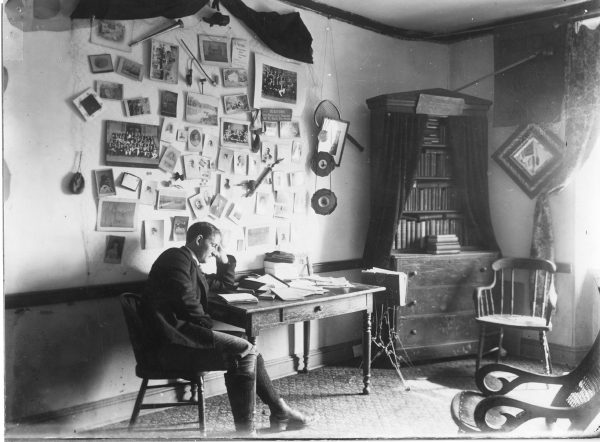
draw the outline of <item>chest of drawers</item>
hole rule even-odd
[[[491,263],[498,258],[497,252],[463,252],[454,255],[410,254],[392,254],[392,269],[408,274],[406,304],[397,308],[395,316],[395,325],[399,340],[396,344],[396,350],[399,355],[408,357],[412,361],[452,357],[477,353],[479,329],[474,319],[475,315],[472,297],[474,287],[492,281]],[[383,297],[375,297],[375,312],[382,311],[378,302]]]

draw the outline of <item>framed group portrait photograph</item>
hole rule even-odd
[[[221,66],[229,66],[231,61],[231,46],[229,37],[198,34],[198,43],[200,54],[201,62],[205,64]]]
[[[251,122],[231,119],[223,118],[221,120],[221,145],[223,146],[236,148],[251,149],[251,144],[250,123]]]
[[[118,121],[106,120],[105,157],[105,163],[108,165],[138,167],[157,168],[159,163],[159,126],[138,123],[120,122]]]
[[[274,107],[281,108],[292,108],[293,110],[300,111],[304,105],[304,95],[303,91],[306,91],[306,74],[305,67],[299,64],[272,59],[256,53],[255,58],[255,75],[254,106],[258,108],[270,108]]]

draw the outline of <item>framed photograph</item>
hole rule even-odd
[[[128,99],[123,100],[124,105],[125,113],[127,117],[150,114],[150,105],[149,98],[145,97],[138,98]]]
[[[218,162],[217,166],[217,170],[222,171],[220,172],[230,173],[232,169],[233,159],[233,150],[221,148],[219,152]]]
[[[141,178],[138,177],[130,173],[126,172],[124,172],[121,179],[121,186],[125,188],[133,191],[137,191],[140,186],[141,182]]]
[[[268,121],[263,121],[262,124],[263,135],[266,137],[271,137],[275,138],[279,137],[279,127],[278,122]]]
[[[304,95],[303,91],[307,91],[307,85],[305,71],[305,67],[299,64],[274,60],[259,54],[255,54],[255,77],[254,106],[258,108],[290,108],[299,111],[304,107]]]
[[[288,175],[286,172],[280,171],[274,171],[272,172],[273,182],[273,188],[276,192],[277,191],[283,190],[288,188]]]
[[[152,39],[151,44],[151,54],[149,76],[150,79],[173,84],[178,84],[179,48],[180,47],[175,44],[164,42],[156,39]]]
[[[156,201],[156,193],[158,182],[153,180],[143,180],[141,184],[140,191],[139,199],[141,204],[149,205],[154,206]]]
[[[172,237],[174,241],[186,241],[186,235],[188,227],[189,220],[189,216],[176,216],[173,218],[172,233]]]
[[[260,156],[255,154],[249,154],[248,156],[247,169],[247,175],[253,179],[254,179],[259,176],[258,175],[260,171]]]
[[[199,219],[203,217],[208,214],[208,210],[211,205],[213,194],[206,196],[206,192],[199,192],[199,193],[188,198],[188,201],[193,213],[195,218]]]
[[[101,98],[109,100],[123,100],[123,84],[119,83],[100,80],[96,80],[95,85],[96,91]]]
[[[213,200],[209,209],[209,213],[212,217],[217,218],[221,218],[228,203],[228,201],[222,194],[218,194],[214,196]]]
[[[157,168],[159,163],[159,126],[136,123],[121,122],[106,120],[105,161],[107,165],[152,168]]]
[[[104,257],[104,263],[115,264],[120,264],[122,259],[122,253],[124,248],[125,238],[126,237],[109,235],[106,238],[106,245]]]
[[[243,210],[242,206],[239,204],[234,204],[231,208],[227,217],[230,220],[236,224],[240,224],[242,221],[244,213]]]
[[[96,185],[97,194],[99,198],[116,195],[116,191],[114,179],[113,170],[111,169],[103,169],[101,170],[94,170],[94,174]]]
[[[91,28],[90,41],[95,44],[127,52],[131,52],[131,48],[129,45],[132,39],[134,20],[107,20],[93,19]]]
[[[250,122],[223,118],[221,120],[221,145],[236,148],[251,149]]]
[[[279,134],[280,138],[288,139],[300,137],[300,129],[298,121],[279,121]]]
[[[191,123],[203,125],[218,126],[218,98],[194,92],[188,92],[186,96],[185,116],[185,120]]]
[[[229,66],[231,61],[230,44],[230,38],[221,36],[202,35],[198,34],[198,44],[200,52],[201,62],[208,65]]]
[[[131,232],[136,230],[137,216],[137,200],[133,200],[117,198],[104,198],[99,200],[96,231],[112,231]]]
[[[177,113],[178,93],[166,90],[162,90],[160,93],[160,108],[159,112],[161,116],[173,118],[177,118]]]
[[[318,136],[317,152],[323,151],[331,154],[334,159],[336,166],[340,166],[341,161],[344,148],[345,140],[349,125],[349,122],[341,120],[337,120],[325,117],[321,129]]]
[[[117,67],[115,72],[128,78],[138,81],[142,81],[143,77],[143,65],[139,63],[124,57],[118,57]]]
[[[186,191],[180,189],[167,188],[158,190],[157,210],[186,210],[187,198]]]
[[[246,152],[242,152],[236,151],[234,154],[234,164],[233,169],[235,174],[242,175],[246,175],[247,173],[248,154]]]
[[[144,249],[160,249],[164,248],[164,220],[160,219],[161,220],[144,220]]]
[[[75,106],[79,111],[85,120],[86,121],[92,120],[100,114],[104,109],[104,103],[97,93],[92,88],[88,88],[82,93],[73,100]]]
[[[273,193],[269,191],[261,191],[256,193],[256,203],[255,214],[264,216],[272,217],[274,212],[274,208]]]
[[[291,223],[287,221],[278,221],[276,224],[276,241],[278,246],[289,245],[291,238]]]
[[[178,120],[174,118],[168,117],[164,117],[162,123],[160,137],[160,141],[168,143],[172,143],[176,141],[177,131],[182,127],[182,123]]]
[[[187,150],[194,152],[201,152],[203,145],[203,130],[199,127],[195,127],[191,126],[187,128]]]
[[[261,162],[264,167],[271,164],[275,161],[276,149],[277,145],[275,143],[266,141],[261,141]]]
[[[224,114],[231,114],[250,111],[250,108],[247,94],[236,94],[234,95],[227,95],[223,96]]]
[[[186,180],[200,179],[200,163],[201,157],[199,153],[190,153],[182,156],[183,162],[183,169]]]
[[[202,155],[211,159],[211,162],[216,163],[218,153],[219,143],[219,137],[213,134],[205,133],[204,138],[202,151]]]
[[[301,161],[303,154],[303,147],[302,142],[298,140],[294,140],[292,143],[291,150],[291,162],[294,163],[301,163]]]
[[[288,192],[282,191],[277,191],[274,204],[274,216],[278,218],[284,218],[289,219],[291,216],[293,208],[293,194]]]
[[[92,73],[101,73],[112,72],[114,71],[111,54],[98,54],[96,55],[89,55],[88,57],[90,68]]]
[[[239,88],[248,86],[248,73],[247,69],[243,68],[223,68],[222,71],[223,83],[223,87],[228,88]]]
[[[168,173],[172,173],[177,165],[177,163],[181,156],[181,152],[173,146],[167,145],[158,165],[158,168],[163,171]]]
[[[502,168],[521,188],[532,200],[539,194],[540,190],[551,177],[553,173],[560,164],[562,157],[562,142],[556,135],[536,124],[530,124],[520,127],[502,144],[492,156]]]
[[[273,245],[274,239],[272,231],[272,227],[269,225],[262,225],[258,226],[250,226],[246,227],[246,236],[245,240],[247,248],[265,247]]]

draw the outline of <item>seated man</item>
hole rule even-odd
[[[143,296],[142,314],[156,340],[159,362],[165,370],[184,367],[190,370],[226,370],[225,381],[228,396],[232,409],[236,431],[253,434],[255,392],[270,409],[271,429],[285,430],[288,424],[298,426],[307,425],[309,418],[286,404],[274,388],[265,367],[263,358],[249,341],[231,334],[212,330],[212,320],[207,311],[207,297],[209,290],[234,289],[235,257],[226,254],[220,244],[221,234],[215,226],[206,222],[198,222],[189,227],[186,237],[186,245],[180,248],[171,248],[162,253],[152,266]],[[204,275],[199,265],[214,255],[217,265],[217,275]]]

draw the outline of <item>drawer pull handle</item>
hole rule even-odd
[[[411,300],[408,304],[408,306],[416,306],[417,304],[417,300]]]
[[[416,335],[417,334],[417,330],[415,329],[411,329],[409,333],[412,335]]]
[[[314,309],[314,312],[317,313],[322,311],[323,310],[322,306],[318,305],[320,306],[316,306]]]
[[[411,271],[408,273],[408,277],[414,277],[418,275],[418,272],[416,271]]]

